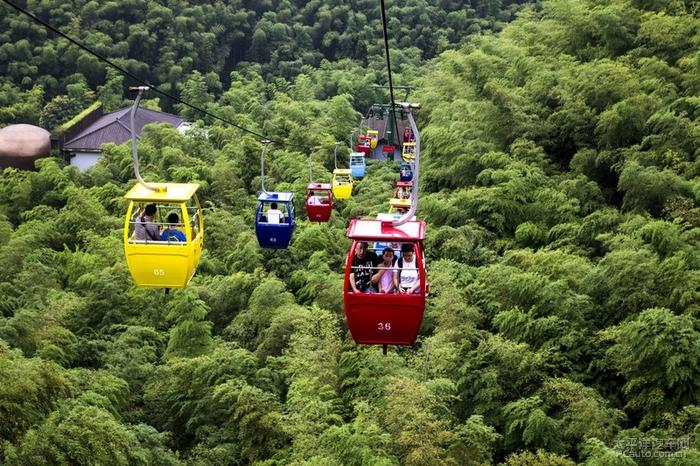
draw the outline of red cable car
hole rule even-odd
[[[333,206],[331,190],[331,185],[328,183],[310,183],[307,185],[306,202],[306,209],[308,219],[313,222],[327,222],[331,215]]]
[[[425,236],[425,223],[421,221],[409,221],[400,226],[394,227],[390,221],[359,219],[352,219],[346,233],[352,242],[346,261],[344,288],[344,309],[348,326],[354,340],[358,344],[393,345],[413,345],[417,337],[423,318],[428,288],[422,242]],[[386,244],[399,243],[407,243],[413,246],[416,268],[418,272],[419,287],[416,294],[355,293],[351,290],[350,277],[352,270],[352,262],[356,246],[361,242]],[[368,251],[364,254],[373,254]]]
[[[396,181],[396,187],[394,195],[394,198],[399,199],[410,199],[413,187],[413,181]]]
[[[369,156],[371,152],[371,137],[366,135],[361,134],[358,136],[357,151],[362,153],[366,155],[364,156]]]

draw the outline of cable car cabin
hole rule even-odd
[[[425,234],[425,223],[421,221],[410,221],[398,227],[393,227],[390,221],[352,219],[347,231],[347,236],[353,240],[346,261],[344,288],[344,310],[348,326],[354,340],[358,344],[397,345],[412,345],[415,341],[423,319],[425,304],[428,289],[423,250],[423,242]],[[377,244],[381,247],[389,244],[396,252],[406,248],[407,253],[398,253],[400,257],[388,271],[393,274],[398,273],[401,292],[373,293],[361,288],[367,280],[367,276],[357,275],[368,268],[356,264],[370,259]],[[369,268],[371,274],[376,269]]]
[[[407,162],[401,162],[400,167],[400,181],[405,182],[407,182],[412,181],[413,175],[413,169],[411,164]]]
[[[202,252],[204,230],[202,210],[196,194],[199,184],[158,183],[158,190],[152,190],[141,184],[136,184],[124,197],[130,201],[126,216],[123,238],[126,259],[129,270],[136,285],[142,287],[182,288],[186,286],[196,271]]]
[[[415,142],[415,137],[413,133],[413,131],[410,125],[408,125],[404,127],[403,140],[404,143]]]
[[[413,163],[415,160],[415,156],[416,142],[410,142],[405,144],[404,142],[402,152],[402,157],[405,162]]]
[[[349,164],[351,172],[353,178],[360,178],[364,177],[365,173],[366,164],[365,159],[365,155],[360,152],[354,152],[350,154],[350,160]]]
[[[371,152],[372,148],[371,147],[371,140],[369,136],[365,135],[358,135],[357,151],[362,153],[368,156]]]
[[[351,170],[347,169],[335,169],[333,172],[332,191],[335,198],[340,199],[349,199],[352,194],[353,180]]]
[[[405,213],[409,210],[411,206],[411,202],[410,198],[406,199],[393,198],[389,200],[390,207],[389,208],[389,213],[392,214],[396,213],[401,214]]]
[[[331,184],[327,183],[311,183],[307,185],[306,200],[306,206],[307,216],[310,221],[317,222],[327,222],[331,215],[333,206],[332,197]]]
[[[255,231],[260,247],[264,248],[281,249],[287,248],[291,240],[295,226],[295,215],[293,201],[294,194],[290,192],[272,192],[268,193],[262,192],[258,196],[258,206],[256,210],[256,216]]]
[[[370,139],[370,146],[371,150],[374,150],[377,146],[379,137],[378,134],[379,134],[378,130],[368,130],[367,129],[366,134]]]
[[[410,199],[411,197],[413,185],[412,181],[396,181],[396,187],[394,195],[394,198],[399,199]]]

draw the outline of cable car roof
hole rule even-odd
[[[292,201],[294,194],[293,192],[270,192],[266,193],[262,192],[258,194],[257,201],[264,201],[271,202],[275,201],[280,202],[288,202]]]
[[[407,187],[413,187],[413,182],[411,181],[397,181],[396,183],[396,187],[398,188]]]
[[[153,190],[137,182],[129,191],[124,198],[134,201],[147,201],[184,202],[192,198],[199,187],[199,184],[193,183],[153,183],[156,187],[165,189]]]
[[[405,208],[410,208],[411,204],[411,200],[410,199],[390,198],[389,203],[392,207]]]
[[[331,188],[331,184],[329,183],[309,183],[307,186],[307,190],[330,190]]]
[[[350,158],[357,157],[365,158],[365,154],[362,152],[351,152],[350,154]]]
[[[367,240],[408,241],[420,241],[424,239],[425,235],[425,223],[422,221],[410,221],[400,226],[395,227],[388,221],[369,219],[352,219],[346,233],[347,237],[352,239]]]
[[[351,170],[349,169],[334,169],[333,174],[336,175],[351,175]]]

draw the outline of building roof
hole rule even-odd
[[[129,140],[131,136],[130,129],[130,113],[131,107],[126,107],[102,116],[93,123],[81,131],[63,145],[63,150],[76,150],[99,151],[102,144],[109,143],[121,144]],[[183,119],[175,115],[139,107],[135,119],[135,128],[138,137],[144,126],[151,123],[167,123],[175,127],[183,123]]]

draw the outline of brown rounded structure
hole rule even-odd
[[[50,133],[44,129],[39,127],[27,124],[15,124],[0,129],[0,168],[12,167],[25,170],[31,170],[35,168],[34,162],[40,158],[47,157],[50,153]]]

